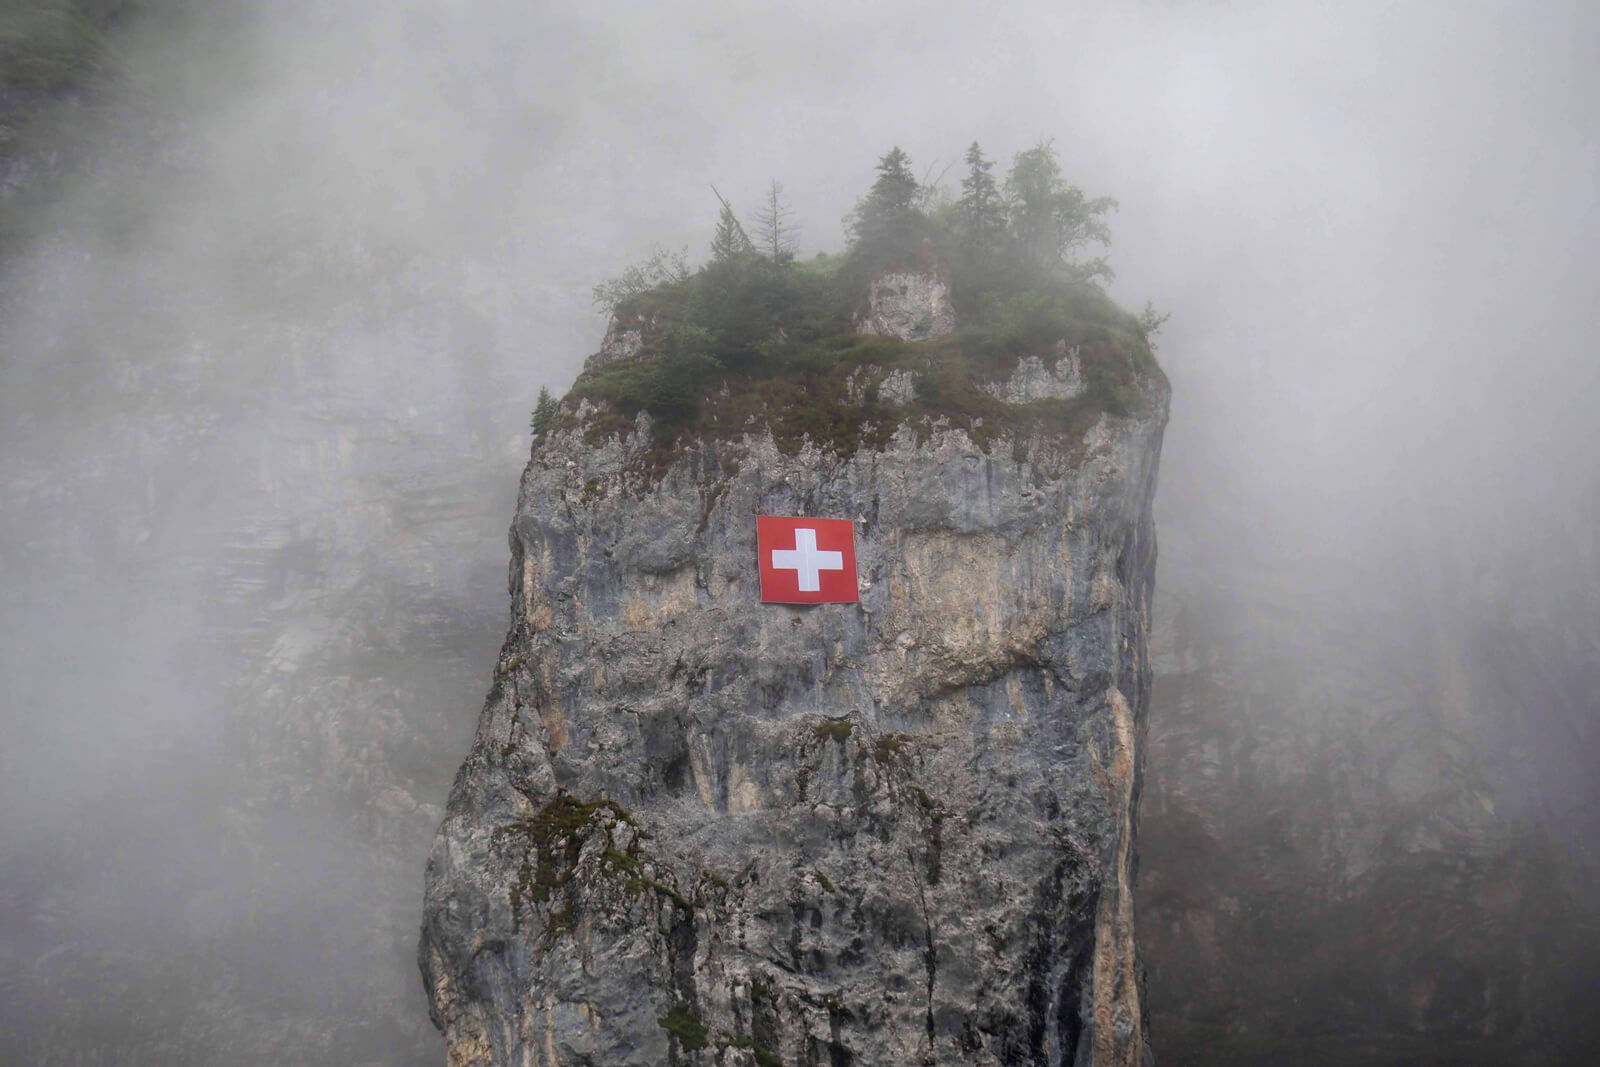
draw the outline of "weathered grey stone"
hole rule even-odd
[[[1059,343],[1047,358],[1029,355],[1022,358],[1010,377],[1002,381],[983,383],[984,390],[1002,401],[1017,404],[1043,399],[1072,399],[1082,394],[1085,389],[1078,350]]]
[[[915,400],[917,375],[908,368],[898,368],[885,372],[881,366],[867,364],[851,373],[846,380],[846,399],[852,403],[859,402],[867,393],[869,389],[876,388],[876,396],[879,403],[897,406],[909,405]]]
[[[1155,543],[1150,510],[1166,406],[1165,385],[1146,383],[1154,401],[1146,418],[1104,419],[1088,440],[1000,438],[982,450],[962,430],[899,431],[882,451],[782,453],[765,433],[733,442],[694,441],[654,484],[629,466],[649,442],[648,426],[595,448],[579,428],[552,433],[527,466],[512,534],[512,626],[472,750],[460,771],[428,868],[420,963],[451,1064],[1137,1064],[1148,1062],[1131,899]],[[798,607],[760,604],[754,532],[758,513],[855,519],[861,603]]]
[[[879,401],[888,404],[902,406],[911,404],[915,399],[915,374],[907,369],[902,368],[887,373],[879,384]]]
[[[868,286],[866,311],[856,326],[864,332],[911,341],[949,334],[955,329],[955,315],[948,285],[939,272],[932,270],[909,270],[884,273],[874,278]]]
[[[600,348],[585,361],[584,370],[591,370],[609,363],[630,358],[637,354],[643,346],[645,332],[655,328],[657,324],[654,316],[636,313],[623,318],[614,315],[610,320]]]

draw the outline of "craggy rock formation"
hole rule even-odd
[[[947,279],[937,267],[910,270],[895,270],[882,273],[873,278],[868,286],[866,306],[858,322],[858,328],[864,332],[911,341],[946,335],[955,329],[955,315]]]
[[[987,383],[984,391],[1010,403],[1023,403],[1044,398],[1071,399],[1081,394],[1085,389],[1079,352],[1062,342],[1050,353],[1048,360],[1035,356],[1027,356],[1020,360],[1016,370],[1008,380]]]
[[[935,420],[901,426],[882,448],[782,450],[763,428],[731,440],[687,433],[666,465],[646,469],[650,420],[596,443],[587,402],[533,451],[512,530],[512,625],[470,755],[460,770],[428,868],[420,963],[451,1064],[859,1064],[1139,1064],[1149,1062],[1132,907],[1155,544],[1150,510],[1167,401],[1165,382],[1141,378],[1142,414],[1101,417],[1087,434],[1000,435],[981,449],[965,431]],[[862,603],[798,607],[759,604],[755,535],[757,513],[854,518]]]

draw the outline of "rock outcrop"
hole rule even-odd
[[[641,463],[652,443],[646,416],[630,435],[587,441],[589,404],[533,451],[512,530],[512,625],[471,752],[460,771],[428,868],[420,964],[452,1065],[499,1064],[1140,1064],[1149,1061],[1131,908],[1155,542],[1150,512],[1166,406],[1165,382],[1145,379],[1142,414],[1102,418],[1087,435],[1001,436],[982,448],[949,424],[902,425],[881,449],[783,451],[763,429],[734,440],[688,436],[665,467]],[[759,603],[755,534],[757,513],[854,519],[862,602],[797,608]]]
[[[1085,390],[1079,353],[1062,342],[1050,352],[1048,358],[1028,356],[1022,358],[1010,378],[985,385],[985,391],[999,399],[1015,404],[1042,399],[1074,399]]]
[[[856,325],[864,332],[911,342],[949,334],[955,329],[955,315],[948,282],[942,271],[933,267],[887,271],[874,277],[868,287],[866,305]]]

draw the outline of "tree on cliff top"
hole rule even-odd
[[[924,217],[916,206],[919,185],[910,168],[910,157],[896,145],[880,159],[877,165],[878,176],[865,197],[858,202],[846,221],[852,240],[858,248],[873,251],[893,251],[905,249],[917,234]]]
[[[734,213],[728,201],[717,194],[721,205],[718,222],[710,247],[712,264],[722,264],[730,262],[742,255],[755,251],[755,246]]]
[[[1074,258],[1075,251],[1087,243],[1110,244],[1110,231],[1102,217],[1118,206],[1111,197],[1088,199],[1080,188],[1066,181],[1050,139],[1016,155],[1004,186],[1009,210],[1011,233],[1024,260],[1036,268],[1066,267],[1071,274],[1086,280],[1112,274],[1104,256],[1081,262]]]
[[[956,206],[956,214],[963,250],[974,259],[985,259],[998,249],[1005,235],[1007,220],[1005,206],[996,182],[990,173],[994,163],[985,158],[978,142],[974,140],[967,150],[965,160],[969,168],[968,176],[961,181],[962,195]]]
[[[795,256],[797,228],[790,223],[792,213],[782,199],[782,184],[773,179],[765,201],[756,215],[757,235],[756,239],[760,252],[776,263],[788,263]]]
[[[543,433],[557,412],[559,405],[546,386],[541,386],[536,403],[530,418],[530,430],[533,438],[539,438]]]
[[[1065,179],[1050,141],[1018,153],[1002,186],[977,141],[968,146],[960,200],[924,207],[938,181],[918,182],[905,151],[895,146],[877,160],[875,179],[846,219],[852,242],[847,254],[795,262],[779,184],[771,182],[756,226],[747,231],[722,194],[710,260],[689,275],[653,263],[625,274],[629,282],[664,273],[663,282],[628,307],[641,312],[640,345],[630,358],[603,360],[581,377],[575,394],[607,402],[619,433],[643,410],[654,416],[656,443],[666,443],[687,426],[731,433],[765,417],[786,426],[785,440],[855,442],[866,425],[892,430],[875,412],[870,392],[852,393],[849,377],[864,366],[914,365],[924,368],[916,391],[925,413],[968,415],[990,429],[1058,416],[1076,424],[1096,413],[1126,414],[1140,405],[1140,375],[1158,374],[1148,343],[1163,318],[1152,309],[1137,317],[1118,307],[1095,280],[1110,273],[1103,260],[1075,259],[1083,245],[1110,241],[1104,215],[1116,205],[1110,198],[1090,199]],[[886,271],[937,271],[961,326],[953,335],[911,340],[860,333],[863,293]],[[1005,360],[1050,350],[1064,342],[1078,350],[1087,390],[1070,404],[1014,412],[981,386]],[[596,299],[633,293],[632,285],[608,284]]]
[[[680,284],[691,276],[687,247],[674,251],[657,246],[643,262],[629,266],[619,275],[595,285],[591,291],[593,307],[607,315],[614,315],[620,305],[633,298],[665,286]]]

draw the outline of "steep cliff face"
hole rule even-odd
[[[1101,415],[1088,433],[999,434],[982,445],[946,419],[904,423],[878,447],[784,449],[759,425],[740,435],[685,434],[665,464],[653,458],[649,420],[598,442],[587,402],[533,451],[512,530],[512,625],[470,755],[461,769],[428,868],[420,964],[452,1064],[1139,1064],[1148,1060],[1131,905],[1155,542],[1150,511],[1167,400],[1164,380],[1140,376],[1140,406],[1128,416]],[[837,516],[855,521],[862,602],[797,608],[759,603],[755,515]]]

